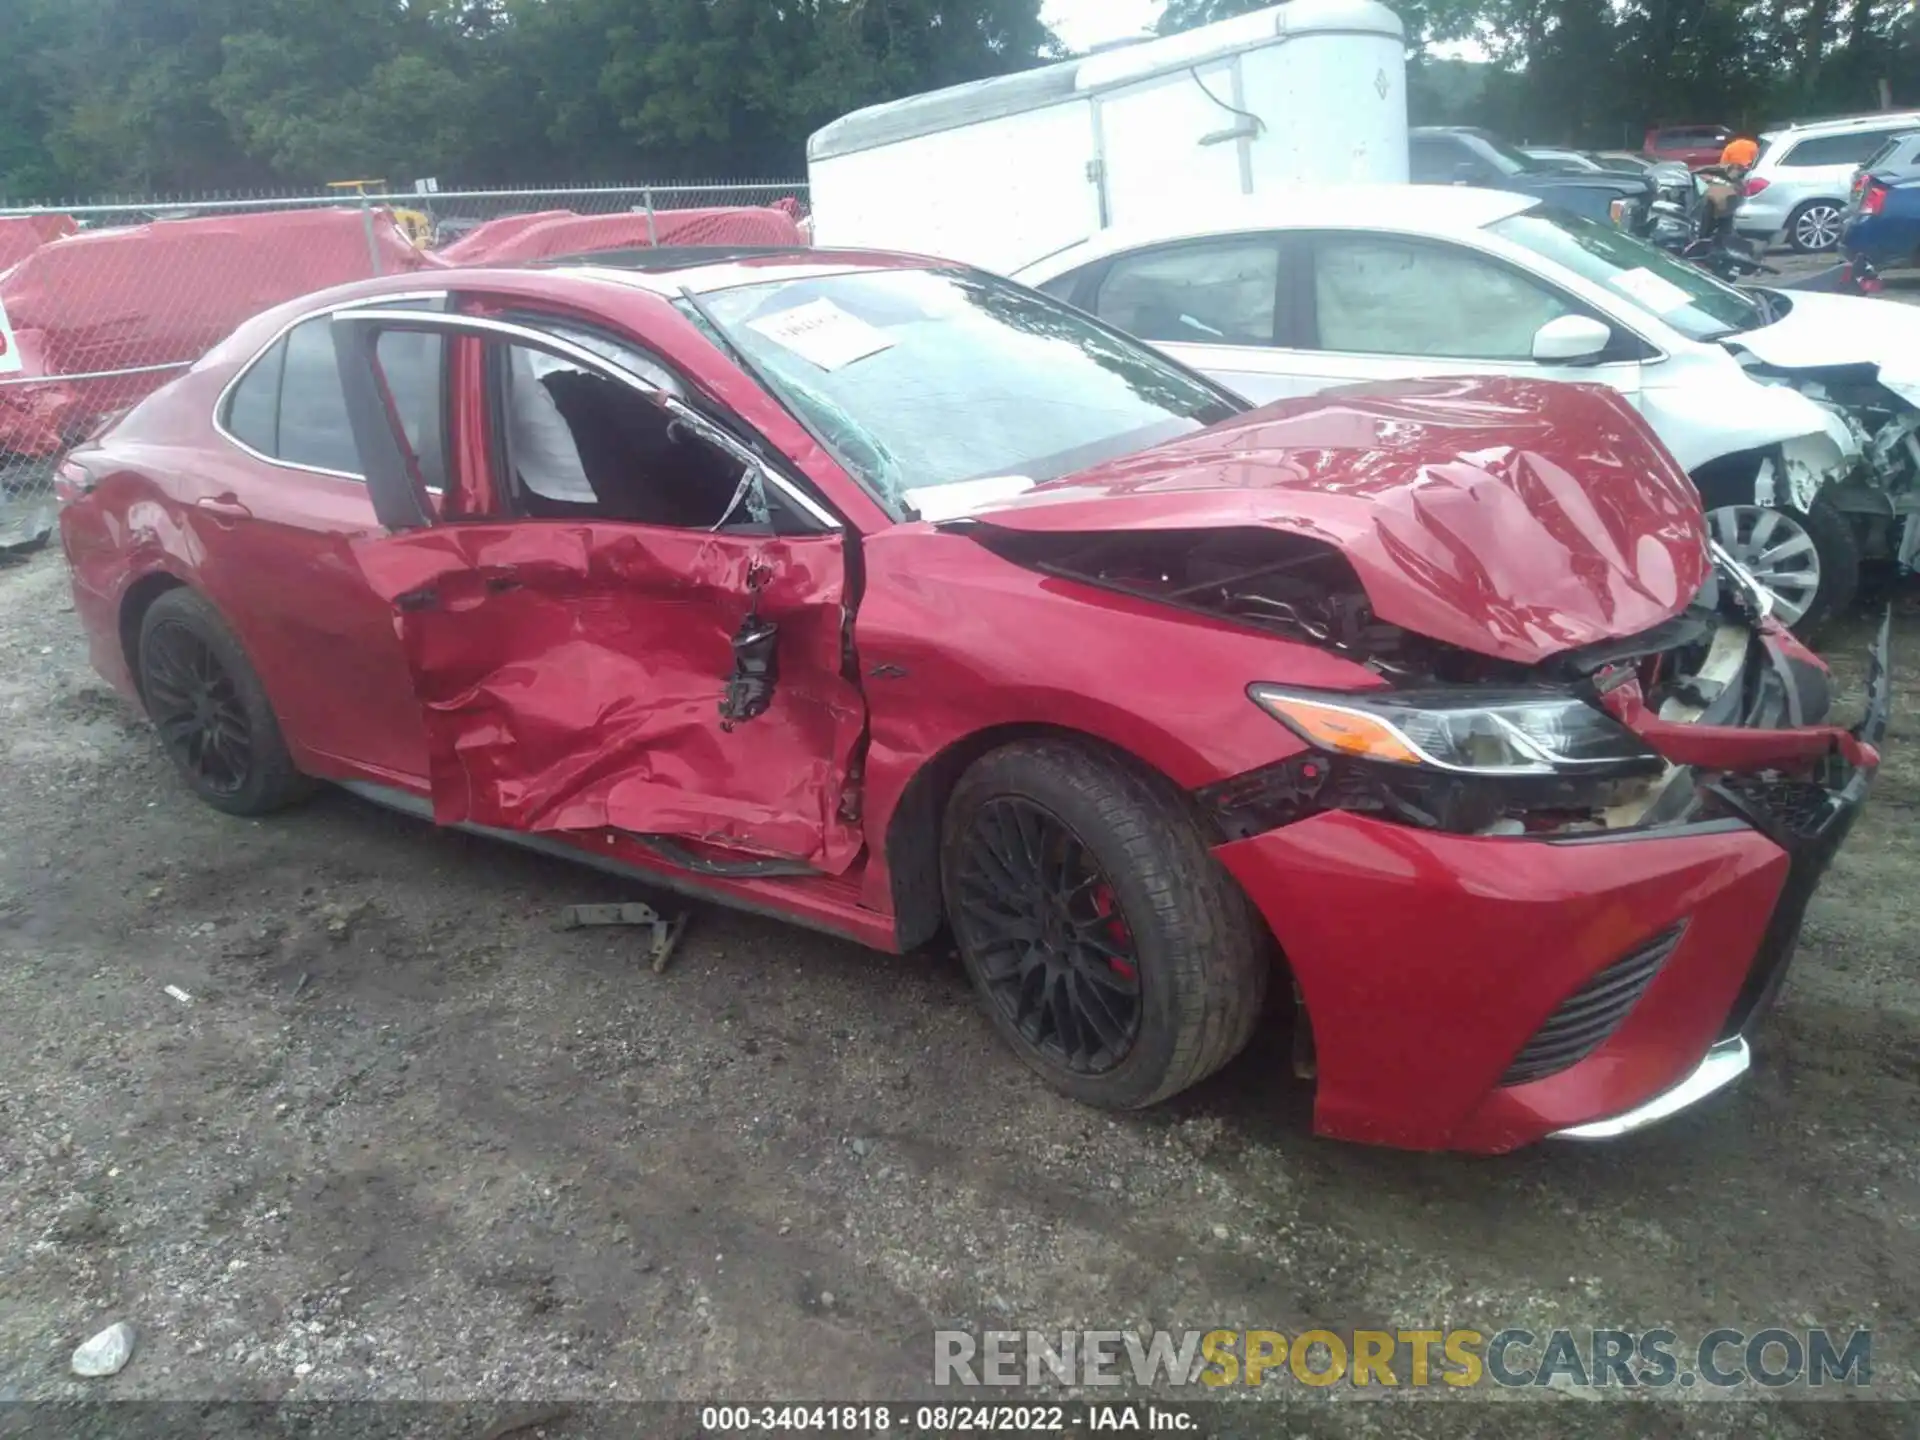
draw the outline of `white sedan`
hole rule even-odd
[[[1808,626],[1852,601],[1863,553],[1913,562],[1920,540],[1920,313],[1883,301],[1818,294],[1738,290],[1622,232],[1508,193],[1456,186],[1357,186],[1257,198],[1104,233],[1016,272],[1016,278],[1100,316],[1259,403],[1362,381],[1487,372],[1609,385],[1629,396],[1699,487],[1717,537],[1773,591],[1781,618]]]

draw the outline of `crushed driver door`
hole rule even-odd
[[[679,400],[601,356],[546,332],[483,317],[366,310],[341,312],[332,321],[344,390],[376,511],[388,534],[356,542],[355,555],[369,586],[389,603],[425,716],[436,820],[528,832],[624,831],[688,867],[724,874],[844,873],[864,844],[847,789],[866,720],[861,694],[846,672],[846,539],[829,515],[785,485],[752,452]],[[780,485],[804,523],[780,528],[748,519],[765,504],[739,504],[712,530],[596,519],[440,519],[392,406],[375,354],[379,335],[391,329],[422,330],[531,348],[629,387],[741,465],[740,503]]]

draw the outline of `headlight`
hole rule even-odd
[[[1313,745],[1330,753],[1407,766],[1421,766],[1458,773],[1507,776],[1575,774],[1657,767],[1661,764],[1630,732],[1599,710],[1573,697],[1535,691],[1408,692],[1363,696],[1311,694],[1258,684],[1248,692],[1255,701]]]

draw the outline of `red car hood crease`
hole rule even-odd
[[[1622,396],[1599,387],[1499,378],[1467,378],[1351,387],[1267,406],[1204,431],[1040,486],[1017,499],[976,512],[980,523],[1028,533],[1269,526],[1338,547],[1353,566],[1379,618],[1434,639],[1521,664],[1650,629],[1682,611],[1707,578],[1708,560],[1697,496],[1685,475]]]

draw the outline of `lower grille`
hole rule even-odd
[[[1531,1083],[1565,1071],[1597,1050],[1618,1028],[1680,944],[1685,925],[1678,926],[1603,969],[1555,1010],[1507,1069],[1499,1084],[1508,1087]]]
[[[1783,842],[1815,840],[1843,813],[1835,792],[1812,781],[1779,777],[1728,775],[1716,782],[1719,794],[1771,836]]]

